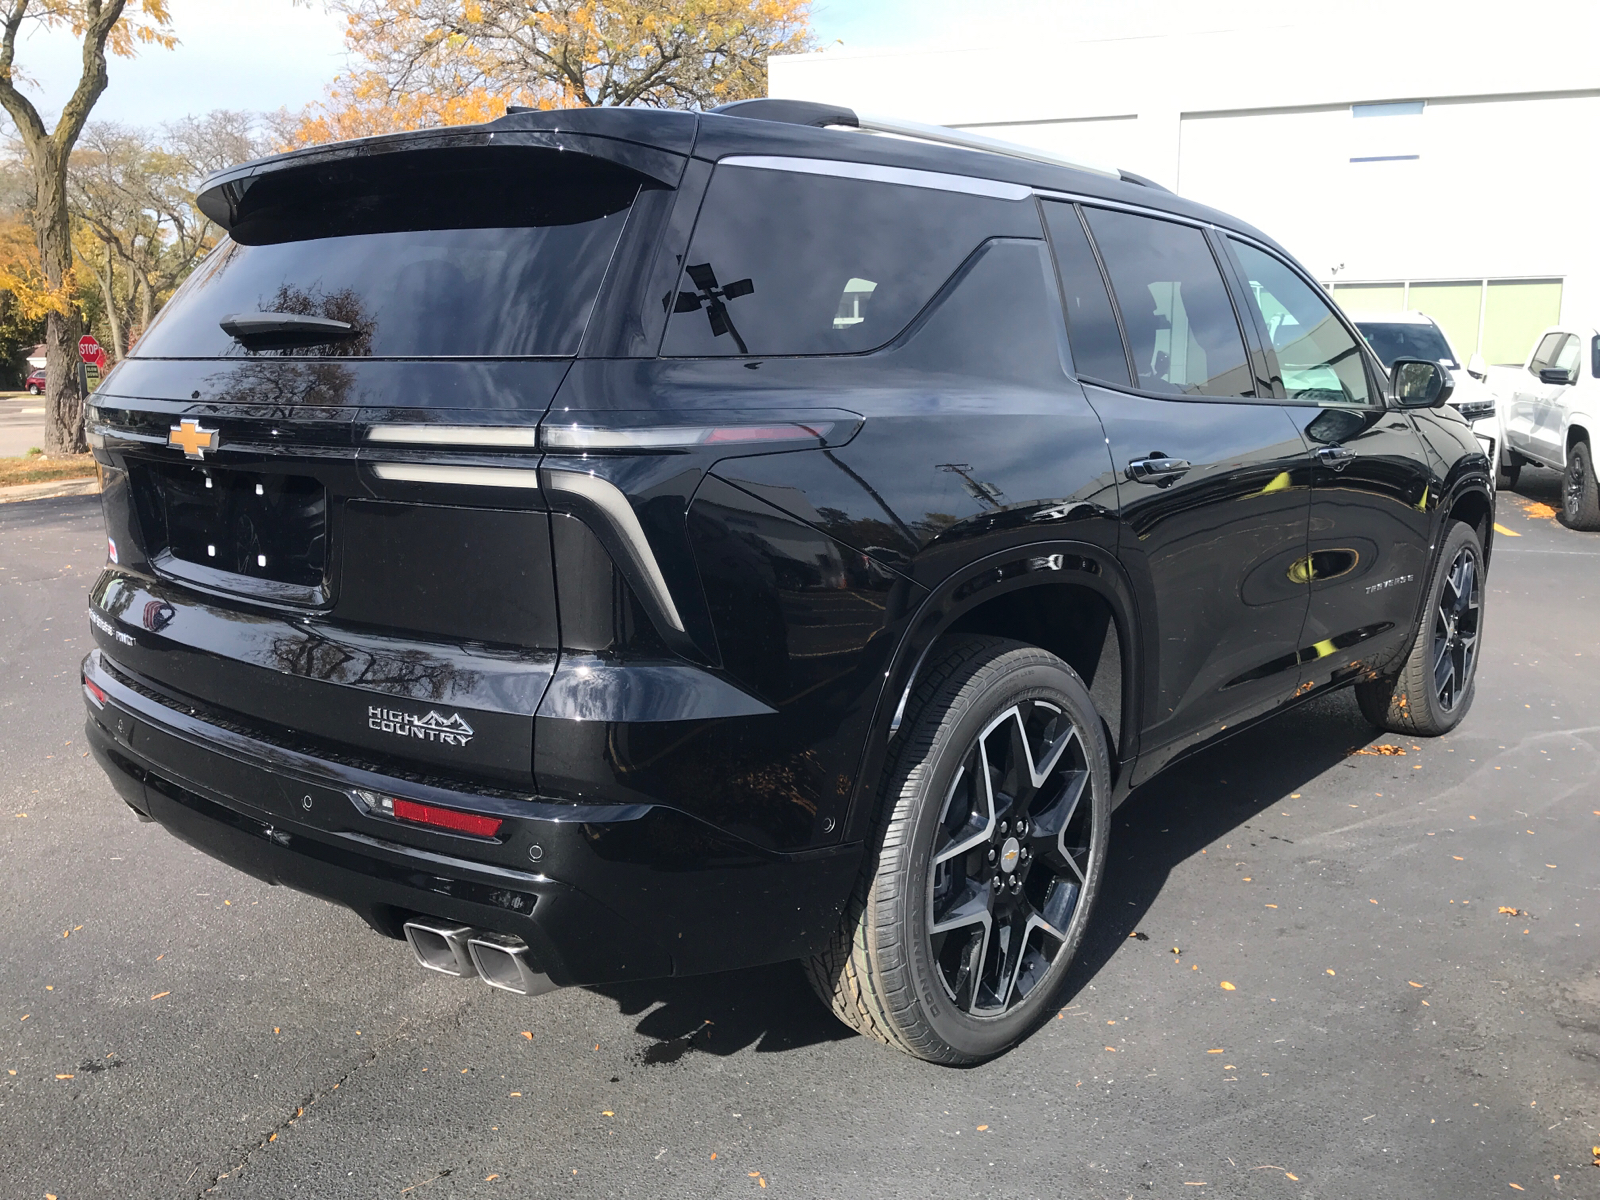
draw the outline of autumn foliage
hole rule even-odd
[[[363,65],[336,81],[321,102],[282,122],[279,136],[285,148],[401,130],[481,122],[501,116],[508,104],[553,108],[623,105],[699,108],[766,94],[766,57],[809,47],[809,0],[434,0],[330,0],[347,17],[347,44]]]

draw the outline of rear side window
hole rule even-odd
[[[496,357],[574,355],[638,187],[639,178],[610,164],[561,152],[531,149],[411,151],[262,176],[247,190],[231,233],[177,293],[133,352],[142,357]],[[352,325],[352,335],[313,347],[248,350],[220,327],[223,318],[253,312],[322,317]]]
[[[1203,233],[1190,226],[1121,212],[1087,208],[1087,220],[1111,280],[1140,387],[1150,391],[1225,397],[1253,394],[1253,384],[1239,327],[1223,279]]]
[[[717,167],[705,197],[678,287],[665,301],[672,309],[662,352],[668,356],[768,356],[853,353],[879,348],[901,332],[976,248],[990,236],[1040,237],[1037,213],[1031,203],[873,180],[724,164]]]
[[[1102,276],[1076,209],[1064,203],[1046,201],[1043,206],[1056,260],[1065,303],[1069,340],[1076,373],[1082,377],[1125,386],[1131,381],[1123,343]]]

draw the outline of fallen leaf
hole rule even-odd
[[[153,994],[150,998],[151,1001],[170,995],[170,991],[164,991],[159,993]]]
[[[1298,1181],[1298,1176],[1297,1176],[1290,1172],[1284,1171],[1287,1178],[1293,1181]]]
[[[600,1114],[608,1117],[612,1117],[615,1115],[613,1111],[609,1110],[605,1110]]]
[[[767,1185],[765,1179],[758,1177],[757,1181],[761,1188],[765,1189]]]
[[[278,1135],[275,1131],[274,1133],[270,1135],[268,1141],[269,1143],[273,1142],[277,1140]]]
[[[1421,1003],[1424,1006],[1432,1006],[1426,1000],[1422,1000]]]
[[[1116,1052],[1114,1047],[1107,1046],[1103,1048],[1109,1052]]]
[[[1268,904],[1264,906],[1275,910],[1278,906],[1275,904]]]
[[[989,1127],[986,1123],[985,1125],[980,1125],[976,1127],[977,1131],[987,1131]],[[1600,1153],[1598,1150],[1597,1153]]]
[[[520,1098],[523,1094],[520,1092],[511,1092],[509,1095],[514,1098]]]
[[[1251,882],[1253,878],[1249,877],[1243,877],[1243,882]]]
[[[1358,755],[1383,756],[1404,756],[1407,752],[1402,748],[1392,744],[1380,744],[1374,746],[1358,749],[1354,753]]]
[[[1516,908],[1501,905],[1498,910],[1499,914],[1514,915],[1524,915],[1523,911]]]
[[[278,1027],[274,1027],[274,1034],[279,1034],[280,1032],[280,1028]]]
[[[531,1031],[522,1031],[521,1036],[531,1041],[533,1037]]]
[[[1526,1190],[1519,1185],[1515,1183],[1509,1183],[1508,1185],[1509,1187],[1519,1191],[1523,1191]]]
[[[1416,988],[1421,988],[1425,986],[1414,981],[1408,981],[1409,986]]]
[[[1232,991],[1236,990],[1236,987],[1230,982],[1222,981],[1220,986],[1223,990]]]
[[[1329,976],[1334,976],[1336,972],[1332,969],[1327,969],[1326,972]]]
[[[1461,856],[1452,856],[1455,861],[1464,861],[1464,858]]]
[[[710,1155],[710,1160],[716,1160],[717,1154],[713,1151]]]
[[[1129,938],[1144,941],[1149,941],[1149,936],[1142,932],[1136,931],[1129,934]]]
[[[58,1074],[54,1077],[58,1080],[66,1080],[75,1078],[74,1074]]]
[[[1556,869],[1556,864],[1545,864],[1547,869]]]
[[[496,1180],[501,1177],[497,1174],[491,1174],[485,1177],[485,1182],[490,1182]]]
[[[1379,903],[1374,899],[1369,898],[1369,903],[1375,904]]]
[[[1210,1049],[1206,1051],[1209,1054],[1220,1054],[1225,1052],[1224,1049]]]

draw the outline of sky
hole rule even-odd
[[[94,118],[150,127],[220,108],[268,112],[283,107],[297,109],[317,99],[346,62],[342,18],[325,12],[319,0],[296,4],[289,0],[170,0],[174,30],[182,43],[172,51],[144,47],[135,59],[110,59],[110,85],[96,106]],[[975,28],[990,30],[1062,10],[1060,0],[819,0],[813,2],[813,29],[820,47],[866,48],[964,38]],[[34,30],[19,37],[17,60],[20,70],[34,82],[27,91],[51,125],[79,75],[78,46],[68,34]],[[1077,10],[1115,4],[1116,0],[1077,0]]]

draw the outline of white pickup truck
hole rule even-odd
[[[1499,486],[1513,487],[1522,465],[1530,463],[1563,472],[1562,496],[1565,524],[1577,530],[1600,530],[1600,488],[1596,481],[1595,447],[1600,441],[1600,330],[1588,326],[1564,325],[1547,328],[1535,341],[1524,367],[1492,369],[1487,380],[1495,395],[1504,444]]]

